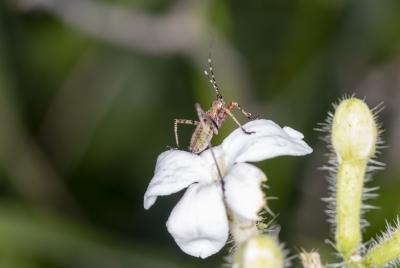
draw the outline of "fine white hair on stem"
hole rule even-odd
[[[325,165],[318,169],[328,171],[327,181],[329,182],[330,186],[328,187],[329,197],[323,198],[321,199],[327,203],[327,208],[325,211],[329,217],[328,222],[331,223],[331,230],[333,234],[335,234],[337,221],[336,206],[336,199],[337,171],[338,165],[341,159],[337,159],[340,157],[335,151],[332,144],[332,126],[334,114],[329,111],[324,123],[319,123],[320,128],[316,128],[315,130],[326,133],[326,136],[319,138],[327,143],[327,148],[331,151],[328,155],[328,165]],[[385,164],[374,159],[379,152],[377,150],[368,161],[367,170],[364,179],[364,184],[372,181],[372,177],[375,171],[384,169]],[[381,125],[377,121],[378,117],[377,114],[385,107],[381,107],[383,103],[380,104],[371,110],[378,129],[378,133],[376,144],[375,143],[377,149],[381,149],[385,146],[381,146],[384,142],[381,135],[382,134]],[[364,218],[364,214],[371,209],[376,209],[377,207],[363,203],[361,207],[361,218],[360,220],[361,230],[370,225]],[[378,198],[378,193],[372,193],[380,188],[378,187],[373,187],[369,188],[363,187],[362,200],[364,203],[367,199]],[[335,110],[342,101],[350,99],[354,97],[354,94],[350,96],[345,93],[338,103],[333,103],[332,105]]]
[[[331,229],[335,242],[334,247],[338,252],[337,256],[346,262],[332,264],[327,267],[341,267],[347,263],[357,262],[365,256],[366,248],[362,243],[361,231],[370,225],[364,218],[365,213],[377,207],[365,203],[366,199],[371,199],[379,196],[374,192],[380,187],[365,187],[366,183],[372,181],[372,175],[378,170],[383,170],[386,165],[375,160],[377,153],[376,148],[383,148],[381,124],[377,123],[378,115],[381,104],[371,110],[367,106],[364,101],[352,97],[345,94],[338,104],[333,103],[334,112],[329,112],[325,122],[320,124],[321,128],[315,129],[326,134],[322,139],[328,144],[326,148],[330,149],[328,164],[319,169],[328,171],[327,181],[331,184],[328,188],[329,197],[321,199],[327,203],[326,213],[329,217],[328,221],[331,225]],[[349,235],[350,228],[354,232]],[[349,219],[349,215],[354,217]],[[353,189],[355,192],[350,193]]]
[[[390,224],[387,220],[385,220],[386,224],[386,230],[382,231],[380,235],[378,235],[375,239],[373,238],[369,241],[367,245],[364,246],[367,248],[368,245],[368,249],[364,249],[367,253],[367,254],[388,240],[393,238],[394,235],[399,232],[400,226],[400,219],[398,215],[397,217],[394,221],[394,225]],[[400,265],[400,257],[398,257],[379,267],[399,267]]]

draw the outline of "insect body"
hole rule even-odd
[[[198,121],[182,119],[175,119],[174,124],[174,129],[177,148],[179,145],[177,127],[178,124],[189,124],[197,126],[192,133],[192,137],[190,143],[189,150],[193,153],[197,154],[203,151],[207,147],[210,142],[212,138],[213,134],[218,134],[218,130],[228,115],[234,120],[243,131],[244,133],[249,135],[255,132],[247,132],[236,119],[231,112],[231,109],[234,107],[238,108],[249,120],[254,120],[258,118],[258,116],[251,118],[249,113],[245,112],[239,104],[235,102],[231,102],[226,108],[226,103],[225,103],[216,83],[211,63],[211,48],[210,46],[209,57],[208,61],[211,75],[211,80],[206,71],[205,73],[209,79],[215,90],[217,95],[217,100],[212,103],[210,109],[204,113],[204,118],[200,119],[204,121],[202,123]]]

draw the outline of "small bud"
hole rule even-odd
[[[309,253],[305,252],[300,253],[300,259],[304,268],[324,268],[324,267],[321,263],[320,256],[318,252],[315,252],[313,251]]]
[[[234,258],[233,268],[263,268],[267,267],[272,268],[284,268],[284,256],[280,247],[276,240],[266,235],[255,235],[240,245],[238,250]]]
[[[375,147],[377,136],[377,128],[375,123],[374,116],[366,104],[361,100],[354,98],[350,98],[341,102],[337,108],[333,119],[332,130],[332,144],[336,153],[338,154],[339,163],[344,159],[362,160],[370,158],[375,152]]]

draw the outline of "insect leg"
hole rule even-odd
[[[176,148],[172,148],[170,149],[175,149],[179,148],[178,134],[177,127],[178,123],[181,124],[186,124],[195,125],[195,126],[199,124],[199,122],[198,121],[182,119],[175,119],[174,122],[174,130],[175,134],[176,142],[177,147]]]
[[[231,109],[225,108],[225,112],[230,116],[232,117],[232,118],[242,130],[244,133],[249,135],[254,133],[256,132],[247,132],[238,121],[233,115],[230,110]]]
[[[259,115],[255,117],[252,118],[250,113],[245,112],[241,106],[236,102],[231,102],[227,108],[229,110],[231,110],[234,106],[238,108],[247,118],[251,121],[258,119]]]
[[[204,111],[201,107],[199,103],[196,103],[195,106],[201,125],[202,123],[203,128],[205,128],[205,121],[209,121],[208,122],[211,126],[215,123],[207,116],[206,116]],[[219,167],[218,163],[213,150],[212,147],[211,142],[209,142],[208,146],[209,146],[211,153],[217,168],[218,174],[221,180],[221,185],[224,198],[225,198],[225,186],[221,171]]]

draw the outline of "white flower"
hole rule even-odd
[[[144,206],[147,210],[154,204],[158,196],[167,195],[177,192],[187,187],[187,191],[170,214],[167,224],[167,228],[180,248],[189,255],[205,258],[219,251],[226,243],[229,233],[229,225],[227,213],[232,212],[239,218],[250,221],[250,222],[260,220],[258,213],[265,205],[265,198],[260,186],[262,182],[266,180],[265,174],[255,166],[245,163],[259,161],[282,155],[293,155],[298,156],[311,153],[312,149],[302,140],[303,135],[289,127],[280,128],[277,124],[268,120],[254,120],[242,126],[249,132],[256,132],[251,135],[247,135],[239,128],[232,132],[223,142],[220,146],[212,147],[223,177],[223,183],[221,182],[217,167],[209,149],[198,155],[186,151],[172,150],[162,153],[158,158],[154,175],[144,196]]]

